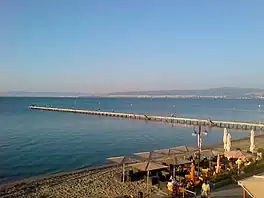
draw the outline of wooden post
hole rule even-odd
[[[122,174],[123,178],[123,180],[122,178],[124,184],[125,179],[125,164],[123,162],[123,176]]]
[[[147,171],[147,189],[148,191],[149,179],[149,171]]]

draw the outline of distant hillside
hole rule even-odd
[[[220,96],[239,97],[253,95],[264,94],[264,89],[246,88],[238,88],[224,87],[222,88],[214,88],[202,90],[169,90],[149,91],[144,91],[124,92],[119,92],[108,94],[111,95],[117,95],[115,96],[122,95],[140,95],[157,96],[168,95],[166,96],[179,95],[183,95],[202,96]]]
[[[107,94],[95,94],[72,92],[24,92],[20,91],[6,92],[0,92],[0,96],[21,97],[86,97],[99,96],[103,97],[110,96],[221,96],[232,97],[255,96],[260,96],[260,95],[264,96],[264,89],[246,88],[238,88],[225,87],[221,88],[214,88],[202,90],[170,90],[148,91],[144,91],[122,92],[118,92]]]
[[[89,94],[85,93],[63,92],[29,92],[15,91],[13,92],[0,92],[0,96],[20,97],[70,97],[85,96],[89,96]]]

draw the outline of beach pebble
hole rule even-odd
[[[54,176],[36,181],[22,182],[24,183],[19,184],[7,186],[0,189],[0,197],[11,198],[11,197],[32,198],[76,198],[80,198],[95,197],[102,198],[115,197],[121,195],[132,195],[137,196],[138,192],[141,191],[145,194],[149,193],[154,190],[150,188],[147,191],[147,186],[145,182],[129,182],[123,183],[115,179],[115,174],[122,172],[121,168],[114,167],[116,168],[109,168],[100,170],[90,171],[86,171],[75,173],[66,174],[58,176]]]

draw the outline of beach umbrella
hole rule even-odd
[[[180,153],[185,153],[197,151],[199,150],[199,148],[191,146],[176,146],[178,147],[174,147],[170,148],[171,152],[173,153],[182,152]]]
[[[253,129],[251,130],[250,143],[250,151],[253,152],[255,148],[255,138],[254,135],[255,137],[254,133],[255,134]]]
[[[230,152],[229,151],[231,150],[231,146],[232,138],[230,133],[229,132],[227,136],[227,140],[226,151]]]
[[[147,161],[138,163],[130,165],[130,167],[132,167],[140,171],[146,171],[147,173],[147,183],[148,184],[149,184],[149,177],[150,171],[158,170],[166,168],[167,168],[169,167],[158,163],[152,162],[149,160]],[[147,189],[148,187],[148,185],[147,185]]]
[[[227,133],[228,133],[226,128],[224,128],[223,141],[224,147],[224,151],[226,151],[227,143]]]
[[[210,149],[205,149],[207,150],[203,150],[200,152],[201,158],[209,158],[209,159],[214,157],[217,156],[219,155],[217,154],[221,154],[223,153],[216,150]]]
[[[134,163],[138,161],[138,160],[125,156],[122,156],[118,157],[111,157],[106,159],[110,161],[111,161],[119,165],[122,165],[122,179],[124,183],[125,177],[125,164]]]
[[[192,181],[196,180],[195,179],[195,167],[194,163],[192,163],[190,176]]]
[[[164,155],[166,157],[178,154],[183,154],[183,152],[176,150],[175,150],[172,148],[168,149],[163,149],[155,150],[153,151],[157,158],[161,157],[161,155]]]
[[[220,155],[218,155],[217,160],[216,173],[219,173],[220,171]]]
[[[193,161],[186,160],[176,156],[175,154],[174,156],[170,156],[166,158],[164,158],[156,159],[155,161],[164,163],[169,165],[173,165],[173,177],[177,176],[176,175],[176,166],[187,164],[193,163],[191,162]]]
[[[165,154],[160,152],[154,151],[150,151],[152,152],[145,152],[135,153],[133,154],[145,160],[150,160],[165,157],[163,156],[167,154]]]
[[[232,158],[244,160],[247,158],[251,158],[252,156],[252,154],[244,152],[245,151],[235,150],[233,151],[225,152],[225,157],[229,158],[228,159]]]

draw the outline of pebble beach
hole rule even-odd
[[[76,172],[68,173],[56,176],[52,176],[36,180],[31,180],[13,183],[0,186],[0,197],[7,198],[15,198],[19,197],[23,198],[36,197],[49,198],[53,197],[60,198],[84,198],[90,197],[99,198],[114,197],[122,195],[132,195],[136,196],[139,191],[150,195],[155,192],[155,188],[148,188],[144,180],[135,182],[129,182],[123,183],[115,177],[116,175],[122,173],[122,168],[114,166],[116,167],[112,167],[98,170],[88,171],[85,170]]]
[[[132,195],[137,196],[139,191],[143,192],[146,196],[146,193],[150,197],[156,193],[156,189],[151,187],[147,188],[146,182],[143,180],[135,182],[129,182],[123,183],[115,177],[117,174],[121,174],[122,170],[121,167],[113,166],[92,170],[81,170],[73,172],[54,175],[37,179],[27,180],[20,181],[1,185],[0,188],[0,198],[15,198],[19,197],[24,198],[36,197],[41,198],[85,198],[89,197],[94,198],[108,198],[123,195]],[[249,141],[248,137],[243,139],[234,141],[232,145],[233,149],[239,148],[247,151],[249,146]],[[255,138],[257,148],[264,147],[264,136],[259,136]],[[221,144],[214,146],[214,149],[221,150],[222,145]]]

